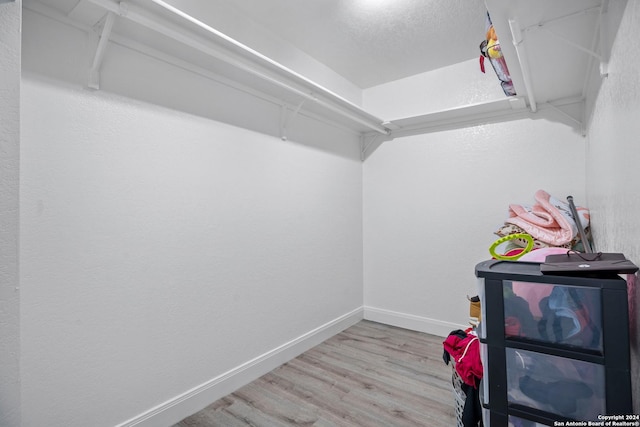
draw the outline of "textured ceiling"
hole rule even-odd
[[[249,19],[273,32],[332,69],[361,88],[369,87],[478,57],[479,51],[478,47],[484,36],[486,8],[483,0],[221,0],[229,7],[236,9]]]

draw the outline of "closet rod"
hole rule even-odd
[[[354,122],[365,126],[370,129],[385,135],[389,134],[389,130],[381,125],[383,121],[372,116],[356,105],[327,89],[237,41],[178,9],[160,0],[150,0],[155,4],[204,30],[209,34],[229,45],[235,50],[255,63],[266,66],[280,77],[292,80],[336,102],[326,101],[266,74],[260,70],[237,59],[238,53],[223,53],[200,41],[184,33],[159,22],[143,9],[125,2],[118,2],[114,0],[89,0],[90,2],[150,29],[195,49],[203,53],[221,60],[296,95],[312,101]]]

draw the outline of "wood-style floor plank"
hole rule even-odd
[[[298,426],[321,427],[449,427],[456,425],[451,378],[451,368],[442,361],[442,338],[368,321],[362,321],[242,388],[178,423],[173,427],[279,427]]]

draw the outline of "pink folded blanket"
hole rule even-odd
[[[538,190],[534,195],[536,202],[533,206],[513,204],[509,205],[509,216],[505,222],[516,225],[536,239],[554,246],[560,246],[571,242],[579,233],[568,203],[558,200],[542,190]],[[575,206],[583,229],[589,226],[589,212],[587,208]]]

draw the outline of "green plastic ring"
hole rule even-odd
[[[489,251],[492,256],[496,259],[501,260],[516,260],[532,250],[534,245],[534,241],[531,235],[524,233],[516,233],[501,238],[497,240],[490,246]],[[503,243],[515,239],[523,239],[527,241],[527,244],[523,251],[515,255],[509,256],[498,254],[495,251],[498,246]]]

